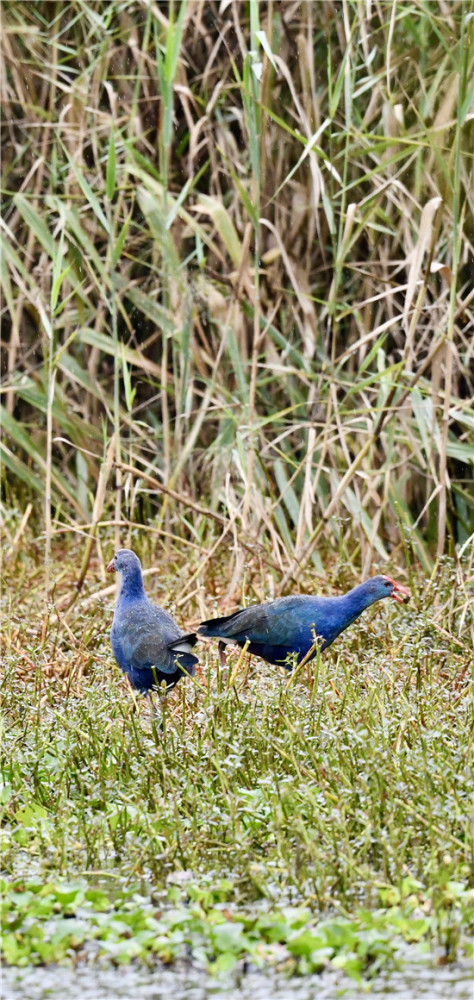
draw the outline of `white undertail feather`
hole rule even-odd
[[[175,651],[179,652],[192,653],[192,648],[193,650],[192,644],[187,641],[178,641],[171,644],[171,648]]]

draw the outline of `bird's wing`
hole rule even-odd
[[[162,609],[156,607],[149,602],[141,602],[124,609],[113,627],[121,647],[123,659],[128,663],[129,668],[136,669],[155,666],[165,673],[173,673],[176,669],[176,659],[180,652],[172,647],[183,638],[183,634],[170,614]]]
[[[228,638],[251,638],[253,642],[265,643],[270,640],[277,645],[291,643],[293,634],[300,631],[303,625],[310,626],[316,617],[317,605],[313,606],[313,600],[300,594],[248,607],[226,617],[208,621],[203,623],[202,633],[206,635],[222,636]]]
[[[224,619],[218,620],[224,634],[229,637],[243,634],[249,632],[254,638],[267,638],[269,629],[272,624],[271,606],[268,604],[253,606],[243,609]]]

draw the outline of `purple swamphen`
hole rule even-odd
[[[145,593],[140,560],[134,552],[128,549],[121,549],[116,552],[107,568],[107,572],[118,571],[121,575],[121,583],[110,634],[112,649],[118,665],[127,676],[132,687],[144,694],[149,694],[151,690],[159,688],[163,680],[169,689],[173,688],[184,675],[194,676],[198,659],[191,651],[197,640],[196,633],[184,633],[168,612],[152,603]]]
[[[247,650],[272,664],[283,666],[291,671],[295,662],[299,663],[306,657],[313,659],[318,647],[322,650],[326,648],[371,605],[381,599],[391,597],[401,603],[409,599],[410,591],[387,576],[378,575],[357,586],[342,596],[326,597],[304,595],[290,596],[247,607],[228,616],[202,622],[197,629],[199,635],[218,638],[221,665],[225,664],[225,644],[235,644],[243,648],[248,641]]]

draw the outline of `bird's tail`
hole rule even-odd
[[[189,676],[194,676],[195,672],[195,667],[198,662],[198,657],[192,653],[192,649],[198,640],[196,633],[188,633],[181,636],[168,645],[170,649],[178,654],[177,659],[178,664]]]
[[[198,640],[197,634],[193,632],[193,633],[182,634],[180,637],[169,644],[169,648],[175,651],[184,652],[190,652]]]

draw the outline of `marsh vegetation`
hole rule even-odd
[[[182,957],[216,973],[251,963],[309,975],[331,964],[359,980],[392,966],[400,942],[419,942],[445,961],[468,952],[472,915],[470,824],[472,705],[474,466],[472,105],[474,90],[474,12],[470,3],[262,3],[22,2],[1,3],[2,31],[2,458],[4,775],[4,955],[11,965],[93,961],[172,963]],[[408,608],[377,606],[292,680],[257,660],[232,653],[227,673],[218,671],[215,647],[199,644],[202,675],[180,685],[164,706],[165,733],[161,735],[142,698],[134,701],[113,663],[108,640],[114,596],[104,569],[119,544],[136,549],[146,569],[146,590],[186,628],[244,604],[292,592],[341,593],[374,571],[389,572],[409,585],[414,597]]]

